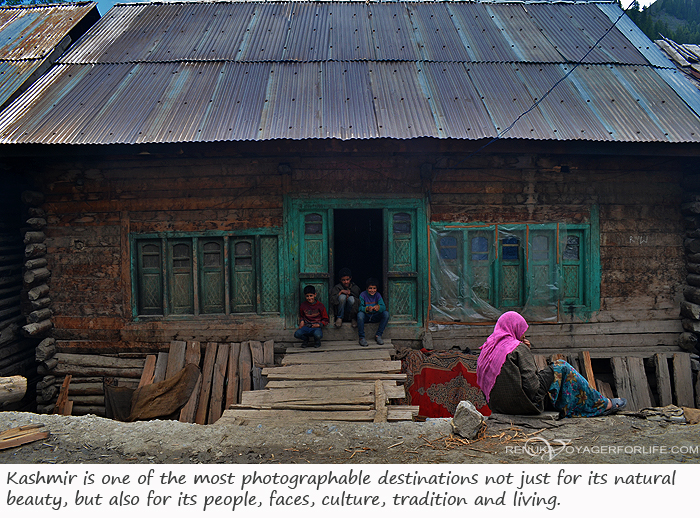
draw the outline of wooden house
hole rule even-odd
[[[99,18],[96,3],[80,2],[71,4],[55,5],[0,7],[0,109],[4,108],[25,91],[45,72],[49,69],[56,59]],[[25,232],[39,222],[28,214],[27,208],[21,203],[21,193],[31,187],[31,180],[21,171],[10,167],[0,158],[0,167],[3,177],[3,188],[0,194],[1,216],[0,221],[0,318],[0,377],[19,375],[28,378],[32,393],[37,381],[35,350],[39,340],[21,335],[20,328],[27,323],[27,316],[33,309],[27,304],[22,304],[24,254],[25,246],[22,241]],[[33,399],[4,408],[30,408]]]
[[[31,296],[51,303],[33,312],[33,337],[51,336],[66,361],[47,366],[46,377],[83,366],[83,376],[127,375],[129,361],[166,348],[172,340],[226,341],[273,340],[280,349],[291,342],[302,286],[315,285],[324,303],[341,267],[351,267],[356,283],[375,276],[392,314],[387,334],[398,347],[478,348],[501,311],[517,309],[532,323],[530,340],[542,352],[590,350],[592,355],[671,352],[695,341],[695,319],[679,316],[687,285],[686,261],[697,256],[697,158],[700,147],[700,93],[613,2],[480,2],[226,1],[117,4],[33,86],[0,114],[0,148],[5,171],[27,181],[29,202],[45,214],[46,226],[37,233],[27,232],[24,242],[42,241],[49,276],[26,288],[47,287]],[[328,336],[354,337],[355,329],[327,329]],[[105,359],[81,365],[80,356]],[[81,411],[96,410],[86,401]]]

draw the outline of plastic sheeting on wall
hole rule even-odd
[[[430,230],[431,280],[429,321],[434,324],[494,322],[503,312],[510,310],[519,311],[529,322],[557,322],[562,311],[572,311],[585,306],[586,234],[579,224],[569,229],[562,223],[534,224],[523,223],[496,225],[434,225]]]

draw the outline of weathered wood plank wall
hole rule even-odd
[[[685,276],[680,208],[682,175],[690,159],[577,155],[556,156],[529,152],[529,147],[512,145],[510,154],[480,154],[465,160],[458,143],[393,142],[251,143],[248,147],[224,146],[187,149],[181,154],[60,157],[43,161],[36,182],[46,197],[47,237],[54,331],[59,353],[144,355],[165,349],[172,339],[203,341],[238,342],[253,338],[251,330],[279,344],[291,341],[281,317],[236,316],[172,322],[132,322],[129,235],[134,232],[154,232],[250,229],[284,226],[284,195],[291,194],[354,199],[377,195],[427,198],[430,221],[479,222],[587,221],[593,203],[600,209],[601,310],[587,322],[532,326],[532,340],[544,349],[585,348],[604,350],[616,348],[674,346],[682,330],[678,313]],[[490,330],[490,326],[456,326],[432,334],[434,347],[479,346]],[[432,164],[431,175],[421,174],[423,164]]]

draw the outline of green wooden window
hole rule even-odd
[[[440,313],[447,313],[453,321],[465,321],[480,313],[485,316],[490,313],[483,308],[490,307],[502,311],[538,307],[552,307],[571,314],[584,310],[589,311],[595,307],[597,295],[595,277],[596,260],[592,246],[590,225],[524,224],[523,225],[491,226],[461,228],[446,224],[442,230],[437,229],[433,237],[437,253],[432,265],[434,288]]]
[[[204,235],[183,236],[179,235],[155,238],[134,236],[134,271],[133,276],[135,316],[190,316],[243,313],[278,314],[280,310],[279,251],[277,235],[253,235],[249,236],[223,235],[210,236]]]

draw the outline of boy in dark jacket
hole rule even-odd
[[[346,268],[342,268],[339,272],[340,282],[333,287],[330,293],[330,304],[336,314],[335,327],[340,328],[344,319],[350,318],[352,323],[352,327],[357,327],[356,317],[359,306],[360,287],[352,282],[352,275],[350,269]]]
[[[375,338],[376,344],[383,345],[382,335],[387,325],[390,316],[381,295],[378,292],[378,284],[375,279],[371,278],[366,282],[367,288],[360,295],[360,303],[357,317],[359,341],[359,344],[364,347],[369,346],[365,338],[364,326],[365,322],[379,322],[379,326]]]
[[[302,340],[302,348],[309,347],[309,338],[313,336],[314,342],[314,347],[320,348],[323,334],[322,328],[326,326],[329,322],[329,318],[325,307],[321,302],[316,300],[316,291],[314,286],[309,285],[304,288],[305,299],[301,304],[299,310],[299,316],[300,320],[299,327],[294,334],[295,338]]]

